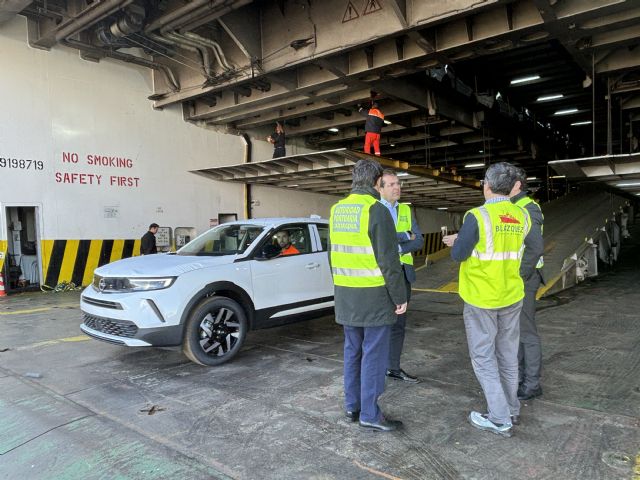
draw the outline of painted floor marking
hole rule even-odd
[[[54,309],[73,307],[79,307],[79,304],[60,304],[62,305],[57,305],[46,307],[42,307],[31,309],[20,310],[4,312],[0,312],[0,316],[4,316],[26,314],[42,312]]]
[[[70,343],[87,341],[91,338],[85,335],[81,335],[79,336],[69,337],[57,339],[48,340],[32,344],[19,347],[14,350],[25,350],[54,345],[62,343]]]

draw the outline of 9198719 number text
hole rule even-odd
[[[18,169],[27,170],[43,170],[44,166],[44,162],[28,159],[6,158],[0,157],[0,168]]]

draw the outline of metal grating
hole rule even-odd
[[[91,329],[102,333],[122,337],[132,338],[138,333],[138,327],[133,322],[124,320],[117,320],[94,316],[84,313],[83,315],[84,321],[84,325]]]
[[[383,157],[378,157],[346,149],[338,149],[291,156],[258,162],[240,164],[199,170],[191,172],[219,181],[262,185],[341,196],[347,195],[351,187],[351,171],[356,162],[361,159],[375,159],[385,167],[399,171],[403,183],[402,192],[402,201],[411,203],[416,206],[431,208],[446,208],[453,211],[463,211],[483,203],[484,199],[479,181],[458,175],[454,172],[413,165]]]

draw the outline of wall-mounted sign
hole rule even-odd
[[[159,248],[167,248],[171,246],[171,227],[159,227],[157,233],[155,234],[156,240],[156,246]]]

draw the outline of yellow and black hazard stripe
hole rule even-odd
[[[116,239],[114,240],[45,240],[41,242],[44,279],[44,285],[54,287],[63,282],[73,283],[78,286],[85,286],[91,284],[93,277],[93,271],[98,267],[120,259],[140,255],[140,239]]]
[[[5,240],[0,240],[0,273],[3,272],[4,265],[8,252],[8,242]]]
[[[422,249],[413,255],[419,256],[423,256],[430,255],[443,249],[447,247],[442,241],[442,233],[439,231],[435,232],[424,233],[424,244]],[[450,234],[456,233],[457,232],[451,231]]]

